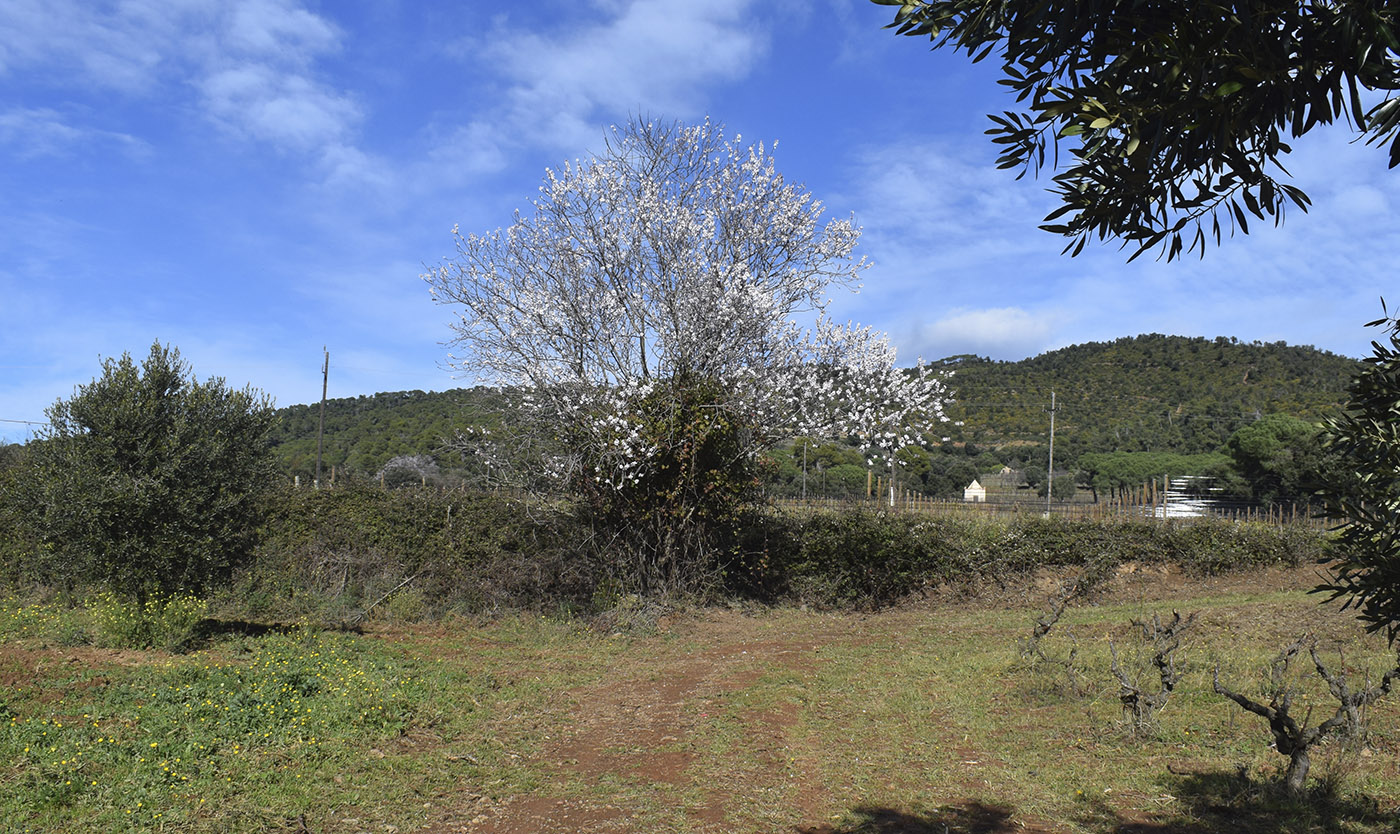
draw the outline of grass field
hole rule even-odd
[[[875,614],[723,609],[668,613],[653,625],[616,633],[578,621],[519,616],[489,622],[371,623],[363,635],[299,627],[223,634],[189,654],[109,650],[83,645],[85,611],[15,599],[0,605],[0,826],[5,831],[354,832],[916,832],[1393,831],[1400,827],[1400,692],[1370,709],[1367,745],[1329,745],[1315,759],[1308,801],[1289,801],[1272,787],[1287,760],[1270,749],[1265,723],[1211,692],[1211,670],[1218,662],[1222,681],[1259,697],[1269,658],[1305,631],[1316,634],[1322,657],[1358,681],[1394,666],[1395,656],[1346,616],[1304,592],[1317,578],[1306,568],[1198,579],[1151,571],[1121,573],[1099,597],[1072,609],[1041,644],[1050,659],[1031,668],[1017,650],[1051,590],[1046,578],[969,595],[950,592]],[[1146,663],[1127,622],[1174,609],[1200,612],[1179,653],[1186,674],[1154,730],[1144,737],[1127,733],[1109,664],[1109,639],[1131,669]],[[1319,723],[1336,705],[1315,673],[1295,680]]]

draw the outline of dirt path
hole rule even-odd
[[[538,762],[568,781],[588,787],[587,796],[509,798],[479,815],[460,830],[490,834],[517,832],[627,832],[643,830],[631,807],[638,791],[679,805],[672,812],[682,814],[700,831],[727,832],[729,815],[765,793],[781,792],[814,807],[820,804],[815,786],[794,778],[786,764],[796,758],[798,743],[790,734],[797,722],[797,704],[785,703],[763,708],[733,707],[730,699],[769,674],[809,672],[821,664],[816,652],[825,643],[845,636],[838,631],[804,635],[755,633],[753,621],[738,614],[711,613],[702,619],[688,618],[670,628],[679,636],[649,645],[647,663],[621,669],[600,684],[569,693],[571,719],[563,736],[548,742]],[[707,733],[721,713],[737,716],[747,755],[759,758],[742,769],[745,778],[741,784],[722,776],[723,762],[715,761]],[[607,795],[622,785],[628,800],[617,801]],[[709,648],[695,651],[698,639],[711,643]]]

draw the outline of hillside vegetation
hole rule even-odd
[[[1051,390],[1056,394],[1056,458],[1070,462],[1086,452],[1164,452],[1198,454],[1218,451],[1236,430],[1268,414],[1281,413],[1312,421],[1338,413],[1358,361],[1310,347],[1154,334],[1073,346],[1012,363],[971,356],[950,357],[934,365],[953,372],[951,383],[955,401],[948,411],[955,423],[940,425],[931,440],[970,458],[989,449],[1004,450],[1002,457],[1043,458],[1048,429]],[[430,455],[449,473],[460,463],[442,452],[443,442],[459,429],[496,422],[490,389],[459,389],[442,392],[402,391],[326,401],[323,467],[374,476],[395,456]],[[284,473],[309,478],[314,471],[318,404],[283,407],[273,441],[278,465]]]
[[[1339,414],[1351,377],[1361,365],[1356,360],[1306,346],[1290,346],[1283,343],[1245,343],[1222,337],[1213,340],[1154,334],[1068,347],[1017,362],[999,362],[973,356],[951,357],[938,364],[953,371],[954,402],[948,414],[966,425],[951,432],[953,438],[986,447],[1045,442],[1051,391],[1055,391],[1057,452],[1069,459],[1085,452],[1154,451],[1193,454],[1217,451],[1234,431],[1267,414],[1282,413],[1312,421]]]
[[[456,389],[443,392],[401,391],[326,400],[322,459],[323,467],[368,474],[377,473],[389,461],[398,456],[429,455],[442,458],[441,447],[456,431],[474,425],[493,424],[498,419],[490,406],[491,392],[486,389]],[[287,474],[310,478],[314,474],[319,403],[280,408],[280,422],[271,439],[279,468]]]

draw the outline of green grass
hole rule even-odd
[[[324,778],[376,745],[403,735],[424,697],[424,685],[408,664],[368,642],[339,634],[276,635],[183,657],[144,658],[132,666],[103,662],[66,664],[28,688],[11,690],[7,726],[0,733],[0,760],[10,764],[12,788],[0,795],[0,814],[17,830],[144,830],[171,825],[183,830],[259,830],[279,808],[293,814],[316,801]]]
[[[1315,632],[1325,660],[1374,677],[1394,659],[1381,642],[1299,590],[1237,587],[1071,609],[1041,645],[1061,659],[1073,645],[1081,689],[1072,690],[1053,663],[1030,669],[1015,649],[1036,615],[1034,608],[923,604],[866,616],[780,609],[747,614],[718,610],[674,616],[653,632],[609,637],[570,621],[519,615],[490,622],[380,623],[364,635],[303,628],[221,637],[192,654],[93,648],[71,640],[91,626],[89,611],[9,599],[0,611],[0,831],[260,832],[308,828],[315,832],[450,830],[492,819],[529,827],[522,809],[583,830],[601,820],[627,831],[959,831],[1013,829],[1106,832],[1134,823],[1207,831],[1394,831],[1400,804],[1400,696],[1372,708],[1367,753],[1329,748],[1315,758],[1313,797],[1299,804],[1270,789],[1285,759],[1269,749],[1264,724],[1210,691],[1214,664],[1231,687],[1258,695],[1262,667],[1303,629]],[[1132,661],[1128,619],[1172,609],[1201,612],[1180,653],[1186,674],[1152,734],[1127,733],[1108,667],[1109,639]],[[1314,674],[1297,680],[1320,721],[1331,700]]]

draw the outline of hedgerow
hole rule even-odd
[[[374,483],[352,483],[325,490],[287,489],[273,497],[251,566],[240,574],[222,604],[258,617],[322,616],[340,620],[360,614],[397,587],[398,610],[432,617],[448,611],[471,612],[584,604],[597,584],[597,566],[589,554],[584,533],[560,509],[506,494],[430,488],[383,489]],[[402,598],[416,599],[417,604],[404,605]]]
[[[858,508],[839,511],[771,512],[754,517],[742,549],[726,566],[726,584],[734,593],[774,601],[797,601],[821,605],[869,607],[889,604],[923,588],[943,584],[996,582],[1041,568],[1093,565],[1102,568],[1127,563],[1173,563],[1196,575],[1275,565],[1297,565],[1326,558],[1326,536],[1307,528],[1216,520],[1069,520],[1031,516],[1010,518],[945,518]]]
[[[320,490],[286,488],[270,495],[253,558],[210,601],[220,618],[291,622],[302,618],[345,623],[369,613],[407,619],[519,609],[576,612],[593,610],[641,589],[629,572],[633,564],[567,505],[544,503],[510,494],[430,488],[385,489],[372,482],[351,482]],[[700,594],[703,601],[727,598],[836,607],[879,607],[938,585],[987,585],[1043,568],[1110,567],[1124,563],[1175,564],[1195,575],[1325,560],[1327,536],[1302,527],[1210,520],[1067,520],[1033,515],[1013,517],[946,517],[864,508],[813,511],[755,510],[740,519],[731,538],[717,543],[716,572]],[[0,532],[0,579],[11,588],[34,582],[44,558],[31,539],[14,529]]]

